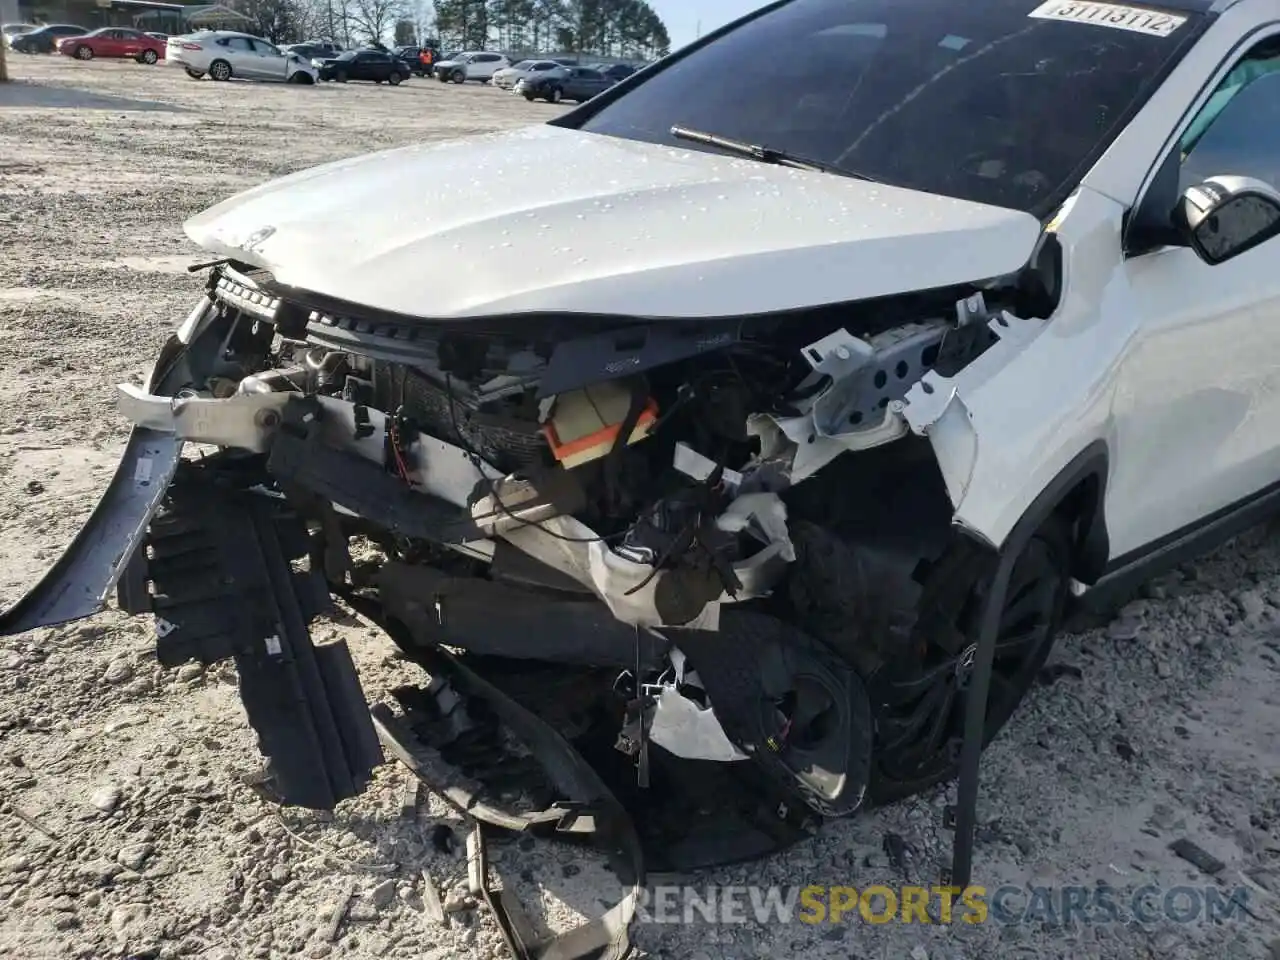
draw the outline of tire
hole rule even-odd
[[[465,71],[461,70],[454,70],[450,76],[451,81],[456,84],[464,84],[467,78]]]
[[[532,102],[536,99],[534,93],[527,90],[523,92],[523,96],[528,102]]]
[[[955,778],[959,771],[959,745],[964,723],[967,660],[977,648],[982,599],[995,571],[989,557],[967,541],[960,541],[946,550],[924,575],[910,647],[867,679],[877,716],[876,750],[867,797],[874,806],[894,802]],[[984,749],[1016,712],[1049,656],[1065,610],[1072,542],[1068,523],[1055,515],[1035,534],[1016,561],[1003,614],[1004,619],[996,643],[1014,647],[1013,637],[1028,638],[1001,657],[999,646],[993,671],[1004,679],[989,690],[988,715],[983,741]],[[938,691],[943,703],[955,703],[951,708],[928,712],[919,729],[910,734],[912,707],[902,702],[908,696],[918,715],[928,698]],[[911,750],[937,717],[943,740],[932,754],[927,751],[937,737],[926,737],[925,758],[917,764]],[[946,637],[959,652],[949,658],[932,639]],[[924,677],[937,677],[926,685]]]
[[[204,77],[204,73],[200,71],[196,71],[186,67],[185,71],[189,78],[195,80],[199,80]]]
[[[728,609],[722,613],[719,631],[673,631],[692,669],[696,670],[727,736],[747,751],[768,777],[823,817],[851,816],[862,806],[873,757],[873,725],[869,698],[861,677],[820,642],[779,619],[753,611]]]
[[[219,59],[211,62],[208,72],[211,79],[215,81],[226,81],[230,79],[232,75],[232,70],[231,66],[227,61]]]
[[[154,50],[144,50],[139,57],[139,62],[148,65],[153,65],[157,63],[159,58],[157,54]]]
[[[399,86],[403,79],[402,76],[397,72],[391,74],[388,79],[388,82],[393,86]]]
[[[563,91],[558,87],[552,87],[548,93],[546,98],[548,103],[557,104],[563,100]]]
[[[341,83],[348,83],[348,73],[344,70],[338,70],[334,76],[334,81]]]
[[[74,54],[75,58],[83,61],[87,61],[94,58],[94,51],[88,46],[82,44],[76,48]]]
[[[287,82],[296,85],[309,85],[315,83],[309,74],[304,71],[299,69],[289,76]]]

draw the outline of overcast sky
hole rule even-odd
[[[690,42],[696,38],[700,20],[702,33],[705,33],[763,5],[768,0],[650,0],[651,5],[668,27],[674,49]]]

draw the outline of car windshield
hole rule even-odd
[[[1071,0],[987,0],[979,5],[944,0],[789,0],[657,71],[619,98],[569,123],[589,132],[714,152],[716,148],[673,138],[673,125],[780,150],[880,182],[1031,212],[1043,218],[1055,209],[1187,48],[1202,21],[1194,15]],[[743,70],[741,64],[770,63],[769,70]]]
[[[358,56],[358,51],[348,51],[337,55],[336,60],[347,61],[353,60]]]

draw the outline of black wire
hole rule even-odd
[[[451,423],[455,436],[464,452],[469,458],[480,477],[488,486],[490,494],[501,510],[508,518],[525,527],[533,527],[552,538],[566,542],[583,543],[608,542],[626,537],[634,528],[634,524],[627,529],[615,534],[585,538],[570,537],[548,529],[539,522],[529,521],[514,514],[497,494],[495,486],[496,481],[486,475],[482,465],[482,459],[471,447],[468,439],[463,435],[456,417],[455,397],[452,390],[451,375],[446,371],[445,382]]]

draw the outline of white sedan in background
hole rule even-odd
[[[166,62],[183,67],[192,79],[199,79],[207,74],[212,80],[225,81],[234,77],[242,79],[312,84],[318,81],[318,70],[298,54],[283,52],[269,41],[243,33],[222,31],[206,31],[167,39]]]
[[[498,71],[493,75],[492,84],[507,90],[514,90],[520,81],[537,78],[564,77],[567,73],[567,68],[562,64],[552,60],[526,60]]]

